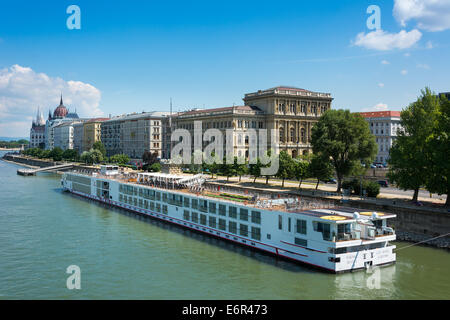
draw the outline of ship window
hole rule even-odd
[[[226,206],[222,204],[219,204],[219,215],[225,216],[226,214]]]
[[[260,240],[261,238],[261,229],[258,227],[251,227],[251,237],[256,240]]]
[[[209,212],[212,213],[216,213],[216,203],[210,202],[209,205]]]
[[[261,213],[258,211],[251,211],[252,216],[251,219],[253,223],[260,224],[261,222]]]
[[[242,224],[240,224],[240,235],[247,237],[248,235],[248,225]]]
[[[156,210],[157,212],[161,212],[161,204],[160,203],[156,203]]]
[[[207,224],[207,219],[206,215],[202,214],[200,214],[200,224],[205,225]]]
[[[216,219],[215,217],[211,217],[210,215],[209,220],[209,226],[213,228],[216,228]]]
[[[189,220],[189,211],[188,210],[184,210],[183,218],[186,220]]]
[[[192,222],[198,223],[198,214],[199,213],[195,212],[190,213],[192,214]]]
[[[242,209],[241,207],[240,212],[240,220],[248,221],[248,210],[246,209]]]
[[[235,207],[230,206],[229,209],[229,217],[232,218],[236,219],[237,217],[237,208]]]
[[[194,209],[198,209],[198,199],[192,199],[192,208]]]
[[[307,225],[305,220],[301,220],[297,219],[296,232],[302,234],[306,234],[307,232]]]
[[[154,202],[150,202],[150,210],[154,210],[155,206],[155,203]]]
[[[168,197],[167,193],[163,193],[163,202],[167,202],[166,203],[168,202]]]
[[[161,200],[161,193],[160,192],[156,192],[156,200],[159,201]]]
[[[282,215],[279,215],[278,218],[278,226],[279,230],[282,230]]]
[[[164,210],[162,210],[164,214],[167,214],[168,212],[168,206],[167,205],[163,205],[162,208]]]
[[[147,209],[148,209],[148,200],[144,200],[144,208]]]
[[[289,217],[288,220],[288,232],[291,232],[291,217]]]
[[[186,197],[184,197],[184,207],[190,207],[190,198]]]
[[[226,228],[226,220],[224,219],[219,219],[219,225],[218,225],[220,230],[224,230],[225,232]]]
[[[271,235],[269,234],[267,234],[267,239],[271,240],[269,239],[271,239]]]
[[[237,223],[232,221],[229,221],[229,229],[228,227],[229,232],[236,234],[237,232]]]
[[[302,246],[307,247],[307,240],[299,238],[295,238],[295,244]]]

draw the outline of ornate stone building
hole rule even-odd
[[[172,117],[172,127],[169,131],[167,118],[166,121],[163,145],[163,157],[170,158],[170,151],[174,144],[170,142],[170,132],[177,128],[187,129],[193,137],[194,121],[202,121],[202,131],[212,128],[218,129],[223,133],[225,146],[225,133],[227,129],[233,129],[233,144],[234,156],[249,158],[249,147],[253,143],[251,136],[247,133],[251,130],[267,129],[268,136],[267,149],[271,146],[270,130],[274,129],[277,134],[277,140],[273,142],[281,150],[285,150],[294,157],[312,152],[311,141],[311,130],[314,124],[324,112],[331,108],[331,104],[333,99],[329,93],[319,93],[297,88],[282,86],[246,94],[243,100],[246,105],[202,110],[197,109],[179,113]],[[203,145],[210,143],[205,141]],[[192,141],[192,151],[194,146]]]
[[[279,133],[278,144],[279,150],[284,150],[294,157],[312,152],[311,143],[311,130],[314,124],[323,113],[331,108],[331,103],[333,99],[329,93],[320,93],[292,87],[284,87],[280,86],[269,89],[246,94],[243,100],[247,106],[255,106],[264,112],[264,127],[270,130],[274,129]]]
[[[30,148],[34,148],[38,147],[43,149],[45,146],[45,121],[43,116],[38,107],[36,118],[32,123],[32,126],[30,130],[30,141],[29,146]]]

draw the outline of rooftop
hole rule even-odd
[[[365,118],[382,118],[387,117],[385,118],[394,117],[400,117],[400,111],[375,111],[373,112],[358,112]]]

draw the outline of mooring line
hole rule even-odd
[[[395,250],[397,251],[407,248],[420,244],[426,242],[442,237],[444,237],[450,235],[450,233],[449,233],[442,235],[432,238],[422,241],[413,244],[408,246],[402,247],[398,249]]]

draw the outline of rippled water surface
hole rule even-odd
[[[0,161],[0,299],[243,299],[428,299],[439,298],[450,299],[450,255],[447,251],[417,246],[398,251],[396,265],[381,268],[379,284],[365,272],[336,275],[327,274],[214,239],[151,220],[138,219],[122,210],[111,208],[62,192],[58,174],[42,173],[34,177],[23,177],[16,174],[18,166]],[[66,285],[66,268],[70,265],[78,265],[81,269],[81,290],[67,290]],[[397,243],[399,248],[409,244]]]

